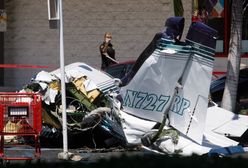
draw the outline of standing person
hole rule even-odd
[[[112,37],[111,33],[107,32],[108,33],[105,33],[104,37],[104,41],[100,46],[101,59],[102,59],[101,69],[104,69],[113,64],[114,64],[118,62],[115,60],[115,49],[113,48],[113,44],[111,43]]]

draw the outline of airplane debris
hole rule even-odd
[[[172,17],[167,20],[165,30],[155,35],[154,39],[137,60],[136,64],[129,74],[123,80],[124,84],[118,79],[112,78],[103,72],[83,63],[73,63],[65,66],[66,86],[66,103],[67,123],[70,146],[88,146],[94,148],[120,146],[127,147],[141,145],[143,149],[160,153],[188,155],[195,153],[200,155],[208,153],[220,153],[219,149],[227,147],[240,145],[239,138],[243,141],[247,131],[248,116],[237,115],[218,107],[208,99],[209,90],[213,66],[217,32],[203,23],[195,22],[190,26],[185,42],[179,41],[184,27],[184,17]],[[40,71],[21,92],[36,92],[42,94],[43,106],[43,127],[41,138],[50,144],[56,145],[61,144],[61,127],[62,123],[60,85],[60,70],[50,72]],[[241,128],[237,130],[233,128]]]

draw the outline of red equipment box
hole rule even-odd
[[[42,118],[41,101],[42,103],[41,95],[33,93],[26,93],[4,92],[0,92],[0,146],[0,159],[5,160],[26,160],[39,159],[41,154],[39,137],[42,127]],[[4,150],[7,146],[10,147],[16,147],[16,146],[20,147],[29,146],[34,148],[34,157],[23,157],[23,155],[11,157],[6,155]],[[19,142],[20,137],[25,138],[33,138],[32,144],[25,141]],[[22,149],[18,148],[16,153],[21,153]]]

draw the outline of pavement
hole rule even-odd
[[[67,154],[64,152],[62,148],[41,148],[41,155],[39,159],[35,158],[35,155],[34,157],[35,152],[34,148],[26,147],[9,147],[4,149],[4,154],[6,157],[27,158],[34,158],[30,161],[33,162],[38,162],[36,161],[50,163],[73,162],[80,162],[88,164],[89,163],[94,163],[99,161],[100,160],[106,160],[114,158],[119,158],[123,156],[129,156],[127,157],[138,156],[143,156],[145,153],[138,148],[126,149],[119,147],[107,149],[95,149],[87,148],[69,149]],[[26,161],[24,160],[12,160],[9,162],[14,163],[21,163]],[[61,154],[63,156],[68,156],[68,159],[60,158]]]
[[[78,161],[88,163],[96,162],[100,160],[107,160],[113,158],[118,158],[124,156],[122,155],[129,156],[143,156],[145,153],[139,149],[129,150],[121,148],[101,149],[93,149],[86,148],[82,149],[72,149],[68,150],[69,158],[70,161]],[[64,160],[59,159],[59,154],[64,154],[63,150],[61,149],[49,149],[45,148],[47,149],[42,149],[42,153],[41,160],[43,160],[47,162],[53,161],[54,162],[55,160],[59,162]]]
[[[164,155],[152,154],[139,148],[131,149],[116,148],[106,149],[95,149],[87,148],[69,149],[68,151],[71,157],[67,160],[57,158],[59,154],[63,153],[63,149],[59,148],[41,148],[41,156],[39,161],[35,159],[30,162],[12,160],[3,166],[8,167],[12,167],[17,168],[26,167],[24,168],[33,167],[45,168],[52,167],[60,168],[73,167],[73,168],[87,166],[88,168],[97,167],[119,168],[136,167],[150,168],[157,167],[163,167],[167,165],[166,167],[190,167],[194,165],[194,167],[233,167],[248,167],[248,153],[238,154],[228,157],[217,157],[211,158],[206,155],[203,156],[193,155],[189,157],[184,157],[176,155]],[[24,149],[20,150],[17,146],[12,148],[6,148],[5,151],[6,155],[12,156],[16,155],[28,157],[33,155],[34,151],[31,149]]]

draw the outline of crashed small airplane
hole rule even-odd
[[[109,145],[120,144],[124,146],[135,145],[141,145],[144,149],[156,152],[172,154],[190,155],[194,153],[199,155],[210,153],[226,154],[225,151],[246,151],[247,149],[241,145],[248,128],[248,116],[235,114],[219,107],[209,99],[209,91],[213,68],[217,33],[215,30],[200,22],[193,22],[188,31],[185,42],[180,41],[184,27],[184,17],[171,17],[166,21],[164,30],[156,34],[153,40],[139,57],[131,71],[121,80],[113,78],[102,72],[84,63],[75,63],[65,66],[66,75],[67,107],[68,129],[70,135],[79,135],[90,130],[88,136],[97,137]],[[60,130],[62,121],[61,116],[60,87],[59,83],[60,73],[59,69],[51,72],[40,72],[36,76],[22,91],[40,92],[43,96],[43,124],[48,126],[53,130]],[[101,128],[99,132],[93,135],[92,131],[97,127]],[[108,136],[103,137],[103,132],[108,134]],[[94,143],[99,143],[94,140]]]

